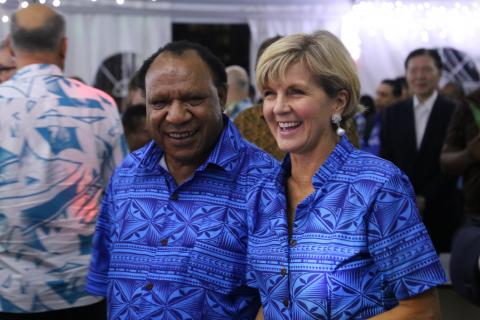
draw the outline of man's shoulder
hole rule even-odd
[[[408,110],[408,108],[413,108],[413,99],[411,98],[406,98],[408,99],[401,100],[390,106],[385,109],[385,112],[390,114],[401,113],[402,113]]]
[[[74,79],[65,78],[65,80],[68,84],[68,87],[73,89],[66,91],[66,93],[71,95],[72,98],[81,98],[95,100],[107,105],[116,106],[116,104],[113,98],[105,92],[101,90],[88,85]]]

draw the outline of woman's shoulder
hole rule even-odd
[[[356,149],[350,154],[350,156],[344,164],[343,169],[345,172],[349,172],[353,177],[364,180],[365,179],[373,179],[379,182],[385,182],[396,176],[403,176],[404,174],[399,168],[389,161],[367,152]]]

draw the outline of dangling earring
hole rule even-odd
[[[340,124],[342,120],[342,116],[338,113],[334,113],[331,120],[333,124],[337,127],[336,132],[336,133],[338,136],[342,136],[345,134],[345,130],[342,128],[341,128]]]

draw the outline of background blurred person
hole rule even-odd
[[[225,113],[233,120],[234,120],[239,113],[253,105],[253,101],[250,99],[249,90],[249,84],[250,82],[246,70],[240,66],[236,65],[226,67],[228,89]]]
[[[145,104],[138,104],[129,107],[122,115],[122,123],[125,133],[126,140],[130,151],[136,150],[142,147],[150,141],[150,136],[146,124],[146,108]]]
[[[381,145],[380,156],[392,162],[406,173],[413,185],[424,221],[437,251],[442,252],[449,252],[453,235],[460,222],[460,211],[459,195],[456,186],[456,177],[447,175],[440,170],[440,154],[446,135],[447,129],[455,107],[454,103],[440,95],[438,91],[438,84],[441,76],[442,64],[441,58],[435,50],[421,48],[413,51],[408,55],[405,61],[405,67],[408,84],[413,97],[402,101],[384,110],[381,125]]]
[[[9,44],[9,39],[6,39],[0,43],[0,84],[10,79],[12,75],[16,72],[16,66],[11,54]]]

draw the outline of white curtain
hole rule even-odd
[[[254,84],[254,79],[255,63],[258,49],[262,42],[267,39],[278,35],[283,36],[298,33],[307,33],[319,30],[327,30],[338,36],[340,35],[342,19],[343,15],[350,10],[350,3],[347,1],[336,1],[335,4],[327,4],[325,0],[316,5],[272,7],[263,7],[257,8],[262,15],[256,15],[247,19],[251,34],[250,55],[250,75]]]
[[[78,14],[65,14],[67,25],[68,50],[65,69],[65,73],[70,76],[81,76],[87,83],[92,84],[97,70],[102,61],[110,55],[121,52],[132,52],[137,54],[137,66],[141,64],[143,60],[155,52],[158,48],[171,40],[171,18],[164,16],[147,16],[127,14]]]
[[[349,13],[345,14],[342,23],[341,37],[347,47],[356,59],[362,86],[362,93],[374,94],[376,88],[382,79],[403,76],[405,72],[404,61],[409,52],[419,47],[432,48],[452,47],[465,53],[473,59],[478,66],[480,60],[480,43],[477,38],[480,31],[480,5],[471,1],[425,1],[406,0],[397,2],[389,1],[361,1],[354,5]],[[445,78],[440,85],[444,84]]]

